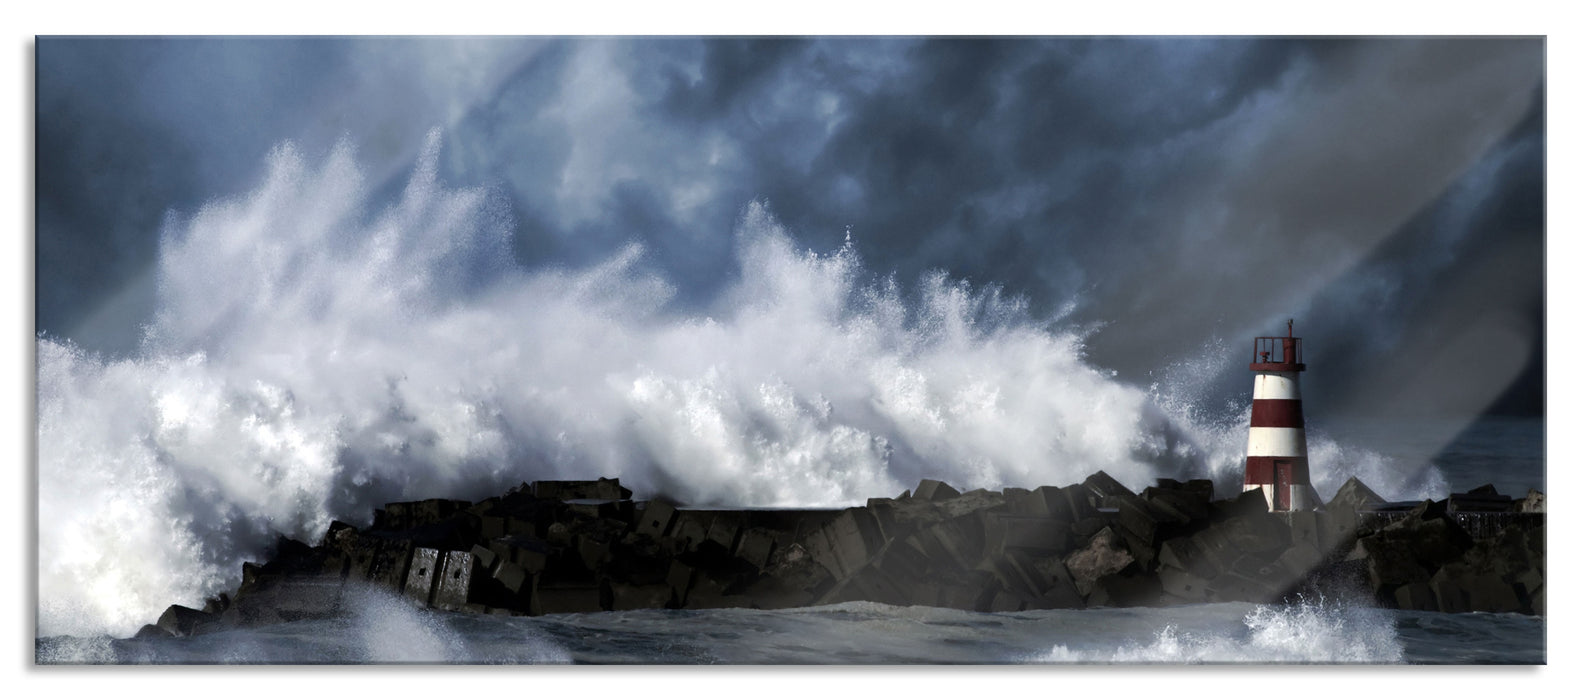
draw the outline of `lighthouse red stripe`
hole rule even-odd
[[[1244,483],[1248,485],[1275,484],[1275,461],[1291,462],[1292,483],[1299,485],[1311,485],[1307,457],[1285,457],[1253,456],[1247,458]]]
[[[1301,399],[1254,399],[1252,408],[1251,427],[1269,427],[1300,428],[1304,427],[1301,403]]]

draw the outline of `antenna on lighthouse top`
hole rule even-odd
[[[1294,337],[1293,328],[1294,323],[1294,319],[1288,319],[1288,337]]]

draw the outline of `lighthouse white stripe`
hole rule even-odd
[[[1301,399],[1297,373],[1291,372],[1260,372],[1255,375],[1255,381],[1253,399]]]
[[[1305,440],[1305,430],[1296,428],[1252,427],[1249,433],[1247,456],[1306,457]]]

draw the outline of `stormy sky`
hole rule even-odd
[[[444,129],[440,177],[455,186],[486,186],[509,205],[516,261],[526,268],[592,265],[634,240],[678,287],[677,303],[705,313],[733,274],[735,225],[749,202],[762,201],[806,249],[832,251],[850,234],[868,270],[907,285],[933,270],[1025,298],[1035,316],[1088,330],[1088,360],[1132,382],[1195,381],[1209,397],[1245,395],[1251,337],[1276,334],[1292,317],[1308,348],[1310,413],[1542,413],[1545,220],[1545,45],[1542,39],[961,38],[105,39],[40,38],[36,45],[36,327],[108,356],[132,355],[155,306],[154,267],[163,221],[257,186],[270,148],[287,139],[316,161],[342,139],[352,143],[375,191],[397,197],[430,128]]]

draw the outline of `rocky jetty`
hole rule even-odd
[[[480,502],[437,499],[386,504],[365,530],[335,521],[316,546],[281,537],[266,564],[244,563],[240,588],[208,600],[201,610],[174,604],[137,636],[184,636],[233,627],[336,616],[348,588],[369,585],[400,594],[417,606],[484,614],[533,615],[647,608],[796,607],[854,601],[945,607],[987,612],[1106,606],[1158,606],[1224,601],[1272,602],[1302,596],[1360,597],[1386,607],[1453,612],[1478,611],[1545,614],[1545,534],[1542,493],[1534,491],[1518,501],[1487,486],[1437,501],[1389,504],[1353,478],[1320,511],[1270,513],[1260,491],[1215,501],[1211,482],[1163,480],[1137,494],[1101,471],[1069,487],[961,491],[927,478],[912,491],[847,509],[696,509],[659,498],[638,502],[617,480],[532,482]]]

